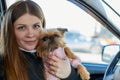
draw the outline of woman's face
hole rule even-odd
[[[39,18],[35,16],[28,14],[24,14],[24,15],[18,18],[14,23],[15,34],[17,42],[19,46],[20,47],[26,50],[30,50],[28,51],[33,50],[36,48],[38,41],[38,37],[39,39],[40,32],[42,28],[42,24]]]

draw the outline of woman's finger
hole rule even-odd
[[[58,67],[58,65],[57,61],[55,61],[51,59],[46,61],[47,65],[51,66]]]
[[[50,55],[49,57],[48,55],[49,60],[54,60],[52,61],[57,62],[61,59],[60,58],[54,55]]]

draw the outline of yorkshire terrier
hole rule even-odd
[[[69,30],[65,29],[67,28],[53,28],[51,29],[46,29],[44,30],[40,33],[39,44],[37,48],[38,54],[37,52],[37,56],[41,57],[49,55],[50,52],[55,50],[56,49],[60,47],[64,48],[65,54],[69,59],[72,66],[73,65],[74,65],[75,60],[76,60],[80,59],[76,56],[74,54],[70,49],[70,48],[67,47],[65,42],[64,39],[64,33]],[[78,63],[77,67],[76,65],[77,70],[80,75],[80,76],[82,79],[83,80],[88,80],[90,79],[90,75],[86,68],[85,69],[85,65],[84,67],[81,63]]]

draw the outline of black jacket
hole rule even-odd
[[[28,62],[27,68],[28,70],[28,75],[30,80],[45,80],[45,78],[43,76],[43,64],[42,66],[43,62],[42,64],[42,59],[37,57],[32,54],[28,52],[24,52],[23,50],[23,54],[25,55],[26,59]],[[77,73],[76,69],[72,67],[72,71],[69,77],[65,79],[60,79],[63,80],[74,80],[72,79],[77,80],[81,80],[80,77]],[[0,58],[0,80],[7,80],[5,78],[5,74],[3,62],[2,58]]]

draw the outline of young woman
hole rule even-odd
[[[0,48],[0,80],[45,80],[46,78],[44,72],[44,70],[42,58],[36,56],[36,49],[38,42],[40,32],[44,27],[45,29],[45,18],[42,10],[35,2],[31,1],[19,1],[10,6],[9,8],[6,12],[3,20],[1,25]],[[68,58],[66,60],[62,60],[55,56],[49,56],[50,61],[46,59],[46,64],[49,64],[48,70],[50,74],[56,76],[62,80],[69,80],[73,79],[76,80],[80,80],[80,78],[78,74],[77,73],[76,69],[69,65],[71,64],[66,62]],[[56,63],[57,67],[54,66],[54,60]],[[60,50],[63,50],[58,49],[58,52],[64,52]],[[59,75],[61,74],[65,74],[63,76]],[[63,66],[64,64],[64,68]]]

